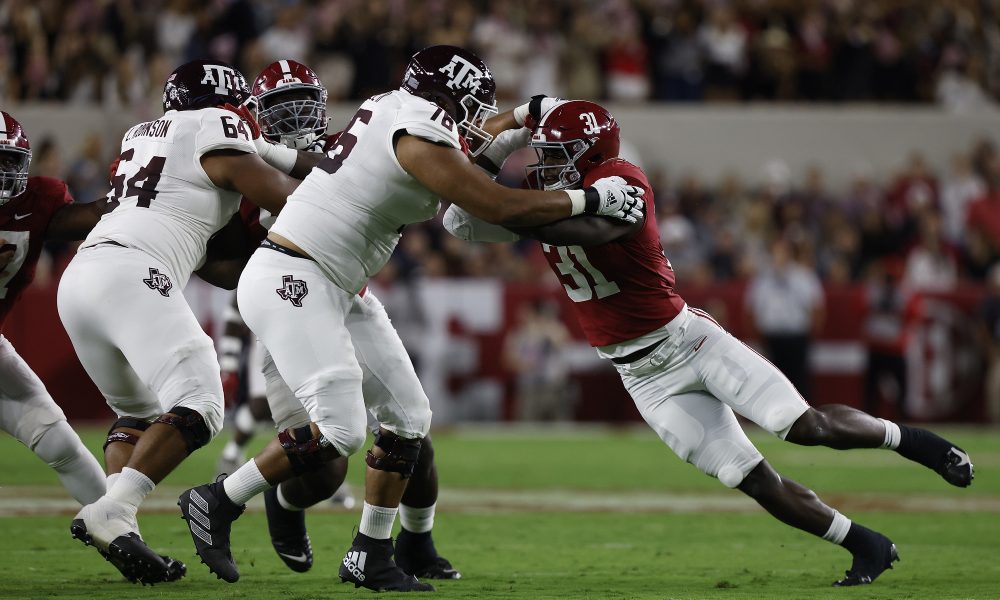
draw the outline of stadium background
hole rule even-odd
[[[451,43],[475,48],[495,71],[502,110],[538,92],[605,101],[622,123],[628,156],[647,170],[653,183],[664,247],[678,274],[678,289],[691,303],[707,309],[736,334],[755,343],[745,291],[756,275],[768,271],[773,239],[787,239],[796,259],[824,283],[826,315],[817,326],[810,359],[812,402],[847,402],[884,416],[981,422],[1000,418],[1000,390],[987,388],[986,372],[997,369],[1000,341],[985,282],[1000,253],[1000,122],[994,108],[1000,84],[1000,27],[994,1],[917,2],[852,0],[696,2],[674,0],[559,2],[352,0],[304,2],[86,0],[74,2],[0,2],[0,102],[24,123],[33,143],[33,173],[65,178],[78,201],[89,201],[106,193],[106,169],[127,126],[157,115],[164,76],[183,60],[208,55],[235,63],[250,78],[273,58],[295,58],[315,67],[330,92],[331,130],[337,130],[367,94],[395,87],[409,53],[429,43]],[[639,418],[614,372],[585,346],[565,298],[533,243],[476,246],[451,239],[436,221],[409,227],[391,264],[373,281],[416,362],[440,422],[533,419],[625,421]],[[7,333],[73,419],[105,419],[111,415],[78,365],[54,310],[54,289],[74,247],[55,244]],[[187,292],[208,330],[216,329],[227,294],[194,284]],[[530,156],[518,155],[507,166],[508,179],[517,178]]]

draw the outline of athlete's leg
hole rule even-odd
[[[107,448],[110,469],[118,469],[121,460],[128,460],[103,497],[80,511],[72,526],[74,536],[111,555],[117,567],[133,581],[152,582],[168,580],[170,564],[151,551],[139,537],[136,516],[137,508],[152,488],[190,452],[208,441],[221,424],[222,393],[212,341],[205,335],[180,293],[163,295],[142,283],[153,267],[166,274],[168,269],[140,251],[110,247],[85,249],[79,253],[61,278],[58,300],[59,312],[83,365],[117,414],[134,419],[127,423],[118,422],[109,437]],[[141,425],[152,420],[154,424],[143,430]]]
[[[813,407],[809,406],[786,377],[769,362],[744,344],[727,333],[706,314],[696,309],[691,309],[692,317],[687,336],[706,340],[692,358],[691,363],[710,392],[737,412],[785,440],[802,445],[821,445],[837,449],[870,448],[890,448],[907,458],[933,469],[951,484],[964,487],[972,483],[973,471],[968,455],[960,448],[924,429],[897,425],[845,405],[835,404]]]
[[[84,446],[79,437],[68,424],[62,411],[48,393],[40,379],[17,353],[9,341],[0,334],[0,429],[7,431],[56,471],[63,485],[74,499],[84,505],[91,503],[104,494],[106,488],[104,474],[96,459]]]
[[[858,563],[859,551],[865,560],[879,549],[875,542],[885,539],[875,534],[860,537],[867,543],[857,543],[858,535],[847,536],[852,527],[849,521],[821,502],[812,492],[774,473],[740,428],[732,409],[708,391],[696,391],[701,384],[696,357],[710,342],[698,325],[684,322],[652,355],[631,364],[618,366],[623,382],[644,419],[676,454],[705,473],[717,478],[726,486],[740,489],[752,497],[774,516],[788,524],[846,547],[854,553],[858,576],[874,579],[888,564],[874,570]],[[699,318],[682,314],[682,319]],[[868,531],[857,527],[856,532]]]

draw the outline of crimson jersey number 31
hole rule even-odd
[[[572,277],[573,285],[567,283],[563,284],[569,298],[575,302],[582,302],[594,299],[602,299],[620,292],[620,288],[617,283],[608,280],[603,273],[594,267],[587,256],[583,247],[579,246],[553,246],[546,244],[542,244],[543,249],[546,253],[555,252],[559,260],[556,264],[560,275]]]

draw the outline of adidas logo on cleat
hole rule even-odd
[[[364,569],[367,558],[367,552],[363,551],[351,551],[343,559],[343,564],[354,577],[360,582],[364,582],[365,578]]]
[[[209,518],[207,514],[208,510],[208,503],[196,490],[190,490],[189,497],[192,503],[188,506],[189,526],[191,531],[207,544],[212,545],[212,540],[211,534],[206,530],[211,527]]]

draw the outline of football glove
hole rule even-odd
[[[645,192],[642,188],[628,184],[625,179],[619,176],[613,176],[599,179],[590,186],[584,189],[585,195],[584,213],[610,217],[631,223],[636,223],[645,219],[645,205],[642,198]]]

